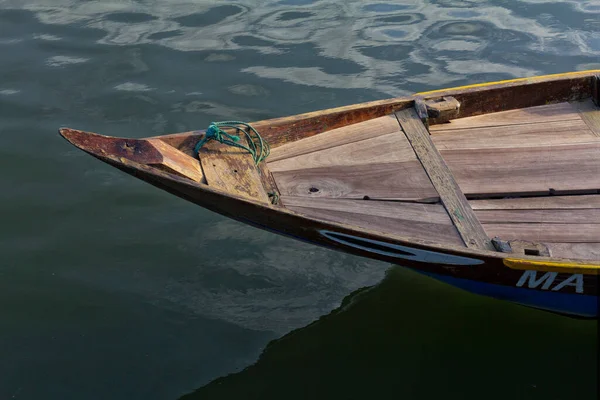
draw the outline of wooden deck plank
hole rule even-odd
[[[297,197],[293,196],[282,196],[282,200],[286,203],[286,207],[295,207],[310,208],[368,215],[403,219],[434,224],[454,226],[452,222],[441,204],[407,203],[403,202],[362,200],[346,199]]]
[[[588,100],[583,102],[575,102],[571,103],[578,111],[582,119],[587,125],[591,131],[594,135],[600,137],[600,107],[594,104],[592,100]]]
[[[405,136],[401,134],[399,127],[397,132],[367,139],[314,152],[269,163],[269,169],[274,172],[279,171],[293,170],[331,166],[354,165],[377,163],[390,163],[416,160],[416,156]]]
[[[335,129],[277,147],[272,149],[271,153],[267,160],[268,164],[276,161],[326,149],[371,138],[375,136],[384,135],[398,131],[399,129],[397,122],[394,117],[389,115],[382,117],[376,118]]]
[[[269,203],[268,197],[262,185],[258,170],[251,155],[245,150],[225,145],[214,141],[209,141],[200,150],[199,155],[204,175],[208,185],[219,189],[230,194],[265,203]]]
[[[600,143],[588,143],[564,145],[518,148],[441,150],[441,154],[451,170],[462,191],[467,195],[498,194],[546,193],[551,189],[558,191],[589,190],[600,189]]]
[[[600,242],[592,242],[588,243],[545,243],[550,251],[552,256],[556,257],[573,259],[592,260],[596,261],[600,260]]]
[[[470,200],[469,203],[474,210],[519,210],[542,209],[591,209],[600,208],[600,194],[592,195],[560,196],[531,197],[527,198],[486,199],[480,200]]]
[[[498,236],[503,240],[513,240],[517,239],[535,242],[582,243],[593,243],[598,242],[600,235],[600,224],[564,224],[542,223],[533,224],[529,223],[487,223],[482,226],[490,237]]]
[[[594,135],[583,120],[570,120],[566,121],[542,122],[535,124],[527,124],[506,126],[484,127],[465,129],[458,129],[446,131],[437,131],[432,134],[432,139],[438,150],[449,150],[483,148],[497,148],[530,147],[575,143],[600,142],[600,138]]]
[[[501,126],[525,124],[532,124],[544,122],[575,120],[580,119],[578,112],[572,105],[567,102],[552,104],[498,112],[457,119],[453,120],[448,123],[433,125],[429,128],[432,133],[438,131],[458,129],[465,129],[481,127]]]
[[[397,212],[393,215],[385,215],[387,216],[360,213],[349,211],[334,210],[321,208],[290,206],[286,197],[284,201],[290,210],[315,218],[359,227],[386,234],[392,234],[424,240],[436,243],[443,243],[457,245],[464,245],[456,229],[448,218],[447,223],[440,224],[427,221],[427,217],[415,219],[415,209],[405,214],[401,207],[407,203],[396,203],[395,207]],[[441,205],[437,205],[444,213],[446,212]]]
[[[450,217],[467,247],[482,249],[494,250],[493,246],[470,206],[466,198],[460,189],[451,172],[433,143],[427,130],[414,109],[407,109],[395,113],[402,128],[429,177]]]
[[[559,209],[561,210],[552,209],[540,210],[530,209],[528,210],[476,210],[475,213],[481,223],[532,223],[575,224],[595,223],[600,225],[600,209]]]
[[[404,162],[377,164],[367,164],[355,166],[336,166],[287,171],[272,172],[280,192],[284,196],[324,197],[361,199],[367,196],[372,199],[403,200],[419,200],[438,199],[438,194],[418,160]]]

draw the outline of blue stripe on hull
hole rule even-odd
[[[543,291],[525,288],[507,286],[458,278],[426,272],[411,268],[412,270],[470,292],[502,300],[509,301],[523,305],[555,312],[583,317],[598,317],[598,297],[590,295],[564,293],[549,291]]]

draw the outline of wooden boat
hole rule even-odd
[[[270,146],[270,155],[258,163],[248,151],[208,138],[205,130],[138,139],[110,137],[68,128],[59,130],[62,136],[79,148],[105,162],[151,184],[208,209],[256,227],[321,246],[405,266],[468,291],[558,313],[591,318],[598,316],[598,274],[600,263],[600,69],[488,83],[431,92],[251,123]],[[225,133],[240,133],[243,138],[252,131],[242,127]],[[260,147],[254,136],[249,136],[244,145]],[[208,132],[213,136],[217,130],[213,125]]]

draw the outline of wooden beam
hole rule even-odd
[[[433,143],[427,130],[421,121],[415,110],[411,108],[394,113],[433,185],[437,191],[444,206],[467,247],[479,249],[495,250],[495,249],[464,195],[460,189],[447,165]]]
[[[427,111],[428,117],[432,119],[434,123],[442,123],[447,122],[458,117],[460,110],[460,103],[453,96],[445,96],[443,97],[424,101]]]
[[[147,163],[150,165],[163,169],[167,171],[192,180],[199,183],[204,181],[204,176],[198,159],[193,158],[164,142],[159,139],[148,139],[147,141],[159,152],[161,157],[160,161]]]

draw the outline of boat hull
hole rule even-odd
[[[283,206],[272,205],[267,201],[250,200],[231,188],[203,181],[196,155],[192,150],[205,133],[201,130],[138,140],[110,137],[66,128],[60,132],[71,143],[95,157],[119,169],[183,199],[230,218],[265,230],[323,247],[410,268],[470,292],[567,315],[590,318],[598,317],[598,283],[599,263],[547,257],[531,257],[536,253],[503,253],[486,246],[469,247],[472,241],[461,240],[465,247],[442,240],[433,241],[432,236],[418,236],[429,240],[422,240],[399,228],[391,234],[362,228],[359,224],[337,223],[298,213]],[[460,104],[454,117],[466,118],[490,113],[592,98],[599,105],[600,71],[585,71],[542,77],[537,77],[422,93],[407,97],[372,102],[252,123],[273,149],[329,131],[415,107],[418,101],[450,96]],[[544,187],[542,191],[527,190],[520,194],[547,196],[558,193],[553,189]],[[270,175],[266,166],[262,163],[254,175],[267,180]],[[266,189],[277,188],[277,182],[251,182]],[[426,109],[427,124],[434,124],[448,121],[436,121],[436,113],[430,118]],[[423,201],[428,199],[419,197],[407,201]],[[597,187],[587,188],[597,195]],[[236,166],[232,172],[239,173]]]
[[[469,253],[467,249],[455,249],[439,248],[432,244],[420,243],[399,239],[395,240],[388,235],[379,235],[324,221],[307,220],[301,216],[261,207],[257,205],[194,186],[185,180],[155,172],[142,165],[126,164],[108,159],[102,159],[118,168],[157,187],[212,211],[257,228],[329,249],[390,263],[415,270],[437,280],[478,295],[482,295],[560,314],[583,318],[598,318],[598,303],[597,290],[598,284],[597,265],[568,265],[551,263],[532,264],[527,260],[507,259],[493,253],[485,254]]]
[[[481,295],[530,307],[565,315],[584,318],[596,318],[598,315],[598,297],[594,295],[589,295],[573,293],[565,293],[548,290],[537,290],[526,287],[520,287],[488,283],[445,275],[425,272],[417,269],[414,270],[437,280],[477,295]]]

